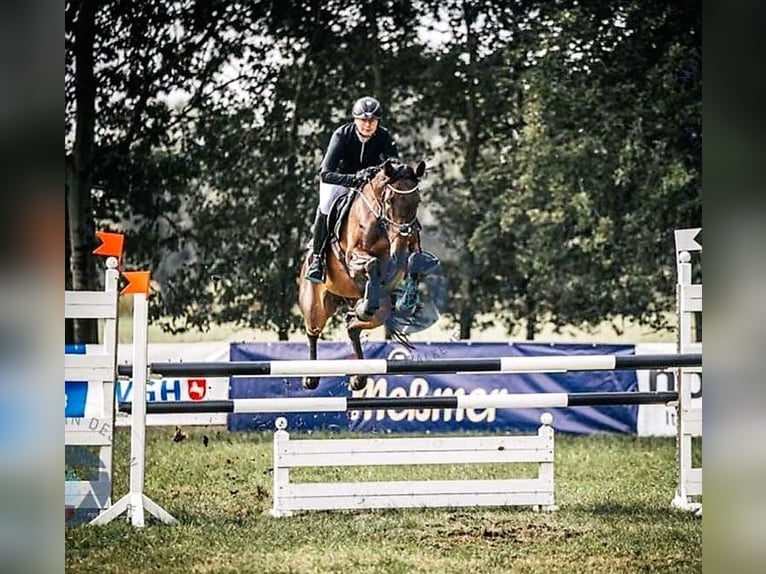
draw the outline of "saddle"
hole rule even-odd
[[[342,262],[347,272],[350,272],[345,262],[345,254],[341,247],[340,242],[341,228],[343,223],[347,217],[356,194],[355,190],[349,188],[347,192],[337,197],[330,207],[327,224],[329,237],[329,246],[338,260]]]
[[[347,192],[337,197],[330,208],[327,222],[331,243],[335,244],[339,243],[341,226],[347,215],[353,202],[356,191],[349,188]]]

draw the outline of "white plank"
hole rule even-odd
[[[318,483],[292,483],[281,489],[279,496],[288,496],[292,498],[317,497],[369,496],[400,496],[450,494],[494,494],[514,492],[553,492],[553,483],[533,478],[529,479],[467,480],[440,480],[365,482],[356,483],[340,482]]]
[[[702,495],[702,468],[697,468],[687,470],[686,479],[684,485],[688,496],[697,496]]]
[[[69,417],[65,419],[65,445],[92,446],[112,446],[113,430],[112,422],[111,418],[89,417],[77,418],[73,417]]]
[[[702,312],[702,285],[698,284],[694,284],[692,285],[686,285],[682,286],[681,297],[681,306],[682,312]]]
[[[524,435],[522,436],[469,437],[412,437],[361,439],[357,438],[343,439],[330,439],[290,440],[289,452],[305,454],[312,453],[334,454],[339,453],[364,453],[425,452],[442,450],[457,451],[478,451],[526,450],[541,447],[550,447],[549,441],[536,435]]]
[[[350,496],[329,498],[325,497],[296,499],[286,498],[280,500],[279,511],[308,510],[355,509],[388,508],[452,507],[467,507],[488,506],[493,507],[516,506],[549,506],[554,504],[554,498],[553,493],[515,492],[508,493],[470,494],[423,494],[408,496],[388,495],[361,497]]]
[[[685,354],[688,353],[702,353],[702,342],[687,342],[682,344],[680,352]],[[684,367],[684,370],[691,370],[695,368],[701,368],[699,367]]]
[[[72,381],[114,381],[116,377],[116,361],[114,355],[98,354],[88,354],[84,355],[68,354],[64,354],[65,370],[65,380]]]
[[[547,448],[515,449],[487,451],[423,451],[414,453],[410,452],[373,452],[297,453],[279,453],[276,465],[290,468],[303,467],[366,466],[413,465],[484,463],[536,462],[551,462],[554,458],[552,445]]]
[[[683,409],[682,430],[685,434],[697,437],[698,436],[702,436],[702,409]]]
[[[85,318],[108,319],[116,319],[118,314],[117,296],[117,292],[93,291],[65,291],[65,318]]]

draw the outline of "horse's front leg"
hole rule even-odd
[[[347,329],[347,333],[352,345],[355,355],[357,359],[364,359],[364,354],[361,342],[361,327],[355,326],[356,327],[349,326],[356,321],[352,318]],[[352,391],[357,390],[361,390],[366,386],[367,380],[367,375],[351,375],[349,378],[349,387]]]
[[[391,306],[389,298],[384,297],[381,301],[381,305],[376,314],[368,320],[361,320],[352,313],[347,316],[347,333],[352,345],[356,359],[364,359],[364,353],[361,341],[361,331],[373,329],[383,325],[391,312]],[[351,375],[349,378],[349,387],[352,391],[365,389],[368,379],[367,375]]]
[[[364,359],[364,351],[362,347],[361,335],[362,331],[362,327],[348,327],[348,338],[351,339],[351,345],[354,349],[354,353],[357,359]],[[367,386],[367,375],[350,375],[348,379],[348,388],[354,391],[360,391]]]
[[[309,359],[313,361],[317,359],[317,347],[318,335],[308,333]],[[302,385],[305,389],[310,390],[317,389],[319,382],[319,377],[313,376],[307,376],[302,378]]]
[[[356,305],[354,310],[357,317],[363,321],[368,321],[372,319],[378,311],[380,307],[380,295],[381,287],[380,264],[377,258],[371,258],[366,265],[366,273],[367,279],[363,296]]]

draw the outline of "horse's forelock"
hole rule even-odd
[[[396,181],[404,179],[411,180],[417,183],[419,180],[413,168],[406,164],[402,163],[397,165],[395,171],[393,175],[390,179],[392,181]]]

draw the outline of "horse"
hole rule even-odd
[[[385,324],[392,312],[392,292],[401,284],[407,273],[410,255],[421,251],[417,210],[421,200],[419,184],[427,166],[423,160],[413,167],[390,157],[380,167],[376,175],[358,190],[353,191],[354,195],[347,213],[340,223],[339,231],[326,251],[326,281],[322,284],[312,283],[303,279],[309,265],[311,256],[310,249],[303,261],[298,279],[298,303],[303,316],[308,342],[310,360],[317,360],[317,341],[327,322],[336,312],[343,301],[353,309],[346,316],[346,329],[356,357],[363,360],[364,354],[360,340],[361,331],[373,329]],[[349,380],[351,390],[361,390],[366,386],[367,376],[354,374]],[[319,377],[304,377],[302,382],[304,389],[315,389],[319,383]]]

